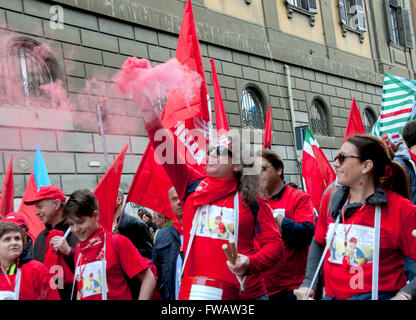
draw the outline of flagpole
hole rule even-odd
[[[109,163],[108,154],[106,146],[106,141],[103,126],[102,116],[101,112],[101,108],[100,104],[97,104],[96,107],[97,107],[98,123],[99,130],[101,138],[102,146],[104,154],[105,162],[105,164],[106,172],[109,168]]]

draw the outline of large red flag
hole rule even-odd
[[[112,227],[117,198],[125,156],[127,150],[128,144],[127,143],[112,164],[100,181],[96,187],[93,192],[98,201],[99,211],[99,223],[103,226],[105,230],[112,232]]]
[[[265,131],[263,145],[263,149],[271,149],[272,141],[272,127],[271,110],[271,106],[269,105],[268,111],[266,116],[265,125]]]
[[[198,72],[203,80],[198,92],[188,104],[192,107],[187,107],[183,97],[171,91],[161,115],[163,125],[169,129],[177,147],[187,163],[199,171],[204,172],[206,159],[206,149],[209,139],[209,131],[211,127],[209,98],[204,69],[192,11],[191,1],[187,0],[178,41],[176,53],[176,59],[193,71]],[[127,197],[126,202],[133,202],[144,206],[164,215],[170,219],[178,221],[171,208],[168,196],[168,192],[172,184],[162,165],[156,162],[157,157],[153,148],[149,143],[137,170]]]
[[[306,130],[303,150],[302,167],[302,177],[304,180],[304,184],[306,188],[306,191],[311,197],[315,210],[318,211],[323,193],[328,186],[334,181],[336,177],[335,173],[325,155],[308,127]]]
[[[228,120],[227,119],[225,110],[218,79],[214,60],[212,57],[210,60],[212,68],[212,77],[214,90],[215,112],[216,124],[217,136],[219,137],[228,132],[229,130]]]
[[[347,138],[356,134],[363,134],[365,133],[365,129],[361,118],[360,113],[355,101],[355,98],[353,98],[350,112],[346,129],[343,142],[345,142]]]
[[[12,155],[6,172],[6,173],[0,200],[0,217],[4,217],[5,216],[9,213],[14,211],[14,191],[13,168],[13,157]]]

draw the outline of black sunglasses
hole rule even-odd
[[[222,145],[218,145],[220,146],[212,147],[209,150],[209,154],[211,154],[215,149],[217,157],[218,156],[223,155],[229,155],[227,156],[231,157],[233,156],[231,150],[228,148]]]
[[[335,162],[337,159],[341,165],[347,158],[355,158],[360,159],[360,157],[358,156],[348,155],[343,153],[339,153],[334,159],[333,161]]]

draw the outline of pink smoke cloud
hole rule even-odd
[[[135,57],[129,57],[124,63],[120,72],[113,77],[113,81],[117,84],[121,91],[135,98],[144,95],[148,96],[154,103],[159,100],[163,100],[167,98],[170,92],[174,90],[179,92],[184,98],[186,104],[195,96],[195,88],[201,87],[202,79],[199,74],[191,70],[187,66],[181,65],[175,57],[164,63],[152,67],[147,59],[139,59]]]

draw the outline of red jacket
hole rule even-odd
[[[20,287],[19,300],[61,300],[57,289],[50,286],[51,274],[46,266],[36,260],[30,259],[29,261],[25,261],[23,265],[19,263],[21,274]],[[0,278],[0,291],[15,291],[9,285],[5,275],[1,273]],[[14,286],[16,277],[16,273],[12,275],[8,275],[10,281]]]
[[[309,245],[305,245],[301,247],[292,247],[285,241],[285,248],[283,258],[270,269],[264,273],[264,277],[267,289],[269,294],[274,294],[283,291],[291,291],[299,287],[303,280],[305,273]],[[287,185],[285,185],[283,190],[268,200],[274,213],[283,215],[285,219],[289,219],[296,223],[301,223],[308,222],[315,226],[315,218],[313,210],[313,205],[310,196],[304,192]],[[313,237],[313,230],[312,228],[310,239]],[[300,236],[299,234],[294,234],[293,237]],[[282,230],[284,234],[285,229]]]
[[[212,219],[203,220],[207,222],[198,225],[197,233],[192,244],[184,272],[184,278],[198,276],[206,277],[231,283],[239,287],[239,283],[236,277],[229,269],[226,263],[227,259],[222,248],[223,243],[228,243],[229,234],[233,232],[232,221],[227,220],[234,206],[234,195],[237,188],[237,182],[234,178],[230,179],[219,179],[203,176],[193,169],[185,164],[165,164],[164,167],[172,182],[180,198],[184,199],[183,210],[184,253],[186,253],[195,212],[202,204],[207,204],[219,213]],[[258,201],[259,209],[257,219],[260,232],[255,231],[255,218],[251,210],[244,200],[239,191],[239,219],[238,252],[248,256],[250,263],[249,276],[246,281],[247,289],[240,296],[244,299],[250,299],[258,297],[266,293],[265,287],[261,272],[265,271],[280,259],[283,249],[283,243],[270,207],[263,198]],[[162,128],[160,120],[157,119],[146,125],[150,140],[156,150],[161,141],[154,141],[155,131]],[[202,179],[195,192],[191,194],[185,199],[185,195],[189,185],[198,179]],[[254,246],[254,238],[260,243],[261,249],[257,251]],[[215,192],[217,196],[213,202],[209,200]],[[204,193],[205,189],[210,190]]]

